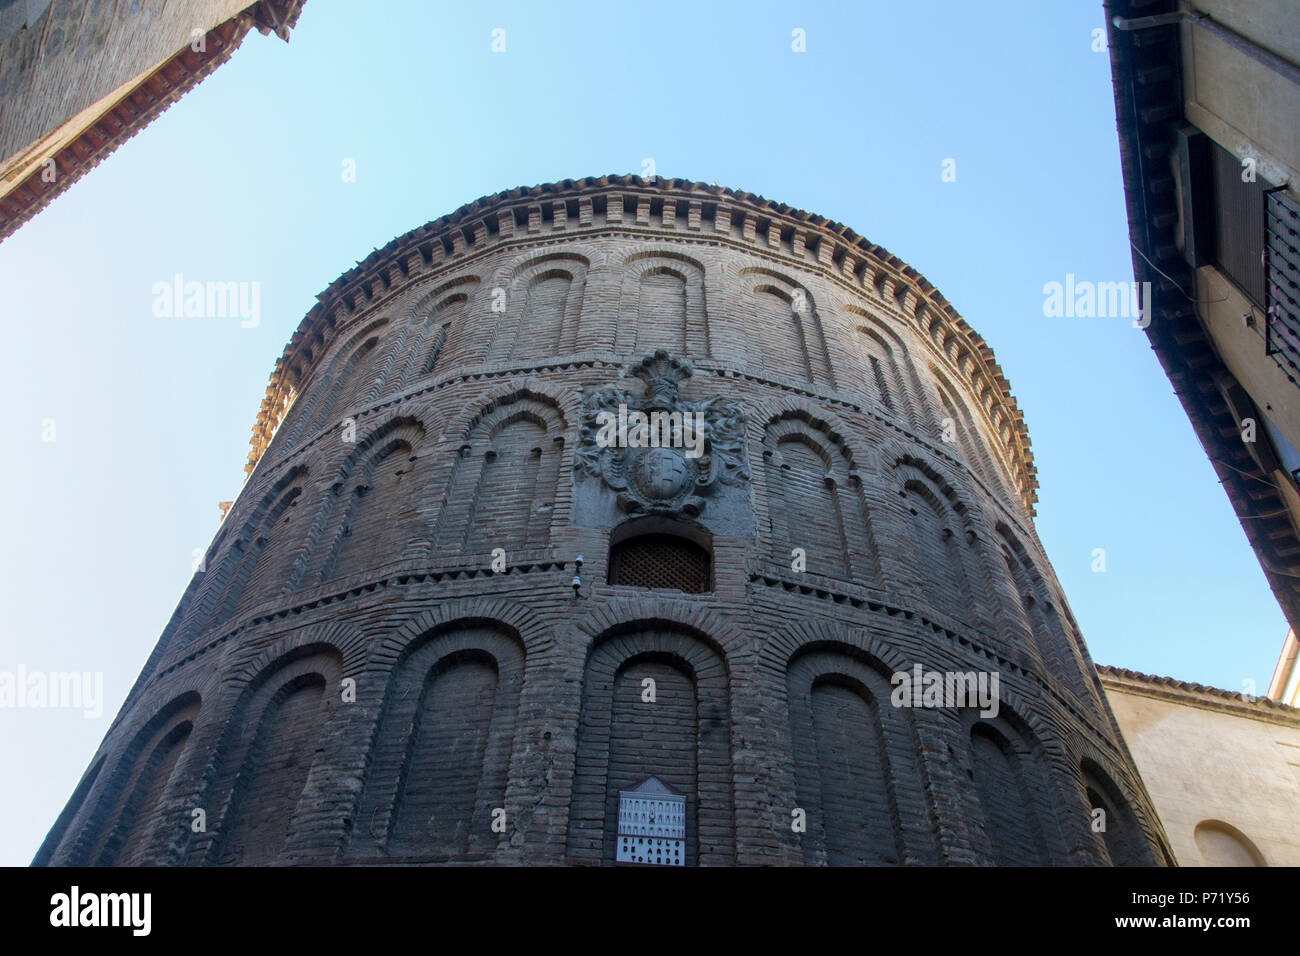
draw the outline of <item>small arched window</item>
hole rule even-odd
[[[650,523],[636,522],[636,530],[620,535],[616,532],[610,542],[608,584],[655,589],[675,589],[690,593],[704,593],[713,591],[713,574],[711,552],[707,539],[697,535],[686,536],[659,524],[651,519]]]

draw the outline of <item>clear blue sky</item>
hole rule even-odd
[[[1287,626],[1228,502],[1144,335],[1122,319],[1045,319],[1042,286],[1070,274],[1097,281],[1132,280],[1108,57],[1091,49],[1093,30],[1104,25],[1100,0],[982,5],[963,2],[554,4],[469,5],[309,0],[289,45],[252,33],[230,61],[0,247],[0,307],[9,339],[1,385],[5,516],[0,670],[103,672],[105,701],[99,720],[66,710],[0,709],[0,864],[26,864],[80,777],[190,578],[193,549],[206,547],[217,528],[217,503],[238,495],[251,427],[274,362],[318,291],[378,245],[483,195],[511,187],[606,173],[639,173],[651,157],[660,175],[716,182],[825,215],[885,246],[924,274],[991,344],[1025,414],[1041,481],[1038,529],[1096,661],[1239,690],[1251,678],[1263,693]],[[179,273],[192,280],[260,282],[261,324],[249,330],[234,319],[160,319],[151,314],[152,286]],[[491,30],[506,29],[506,53],[491,53]],[[1092,573],[1092,550],[1106,549],[1107,572]],[[940,181],[943,159],[956,160],[957,182]],[[807,52],[791,52],[793,29],[806,31]],[[342,182],[343,160],[356,160],[357,182]],[[55,420],[55,442],[42,442],[42,420]]]

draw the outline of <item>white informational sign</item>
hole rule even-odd
[[[685,797],[670,790],[655,777],[651,777],[632,790],[620,791],[616,862],[627,864],[677,866],[685,866]]]

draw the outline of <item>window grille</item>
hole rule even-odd
[[[1212,150],[1215,205],[1213,256],[1215,263],[1256,305],[1263,305],[1265,297],[1265,288],[1263,262],[1264,222],[1263,181],[1257,178],[1243,182],[1243,164],[1235,155],[1215,145]]]
[[[1300,210],[1281,189],[1266,192],[1265,233],[1266,342],[1267,351],[1294,380],[1300,377],[1300,250]]]
[[[710,555],[706,549],[686,539],[668,534],[645,534],[624,541],[612,547],[609,568],[609,584],[647,588],[672,588],[691,593],[704,593],[712,590]]]

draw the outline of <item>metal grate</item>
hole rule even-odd
[[[710,559],[708,551],[688,540],[667,534],[649,534],[632,538],[617,545],[611,550],[609,584],[649,588],[672,588],[691,593],[704,593],[712,590]]]
[[[1265,284],[1262,260],[1265,235],[1263,191],[1266,185],[1262,179],[1243,180],[1243,162],[1230,152],[1216,145],[1213,150],[1214,193],[1216,200],[1214,242],[1214,260],[1221,270],[1258,306],[1265,302]]]
[[[1280,189],[1267,192],[1265,221],[1266,329],[1267,351],[1295,381],[1300,375],[1300,248],[1300,211]]]

